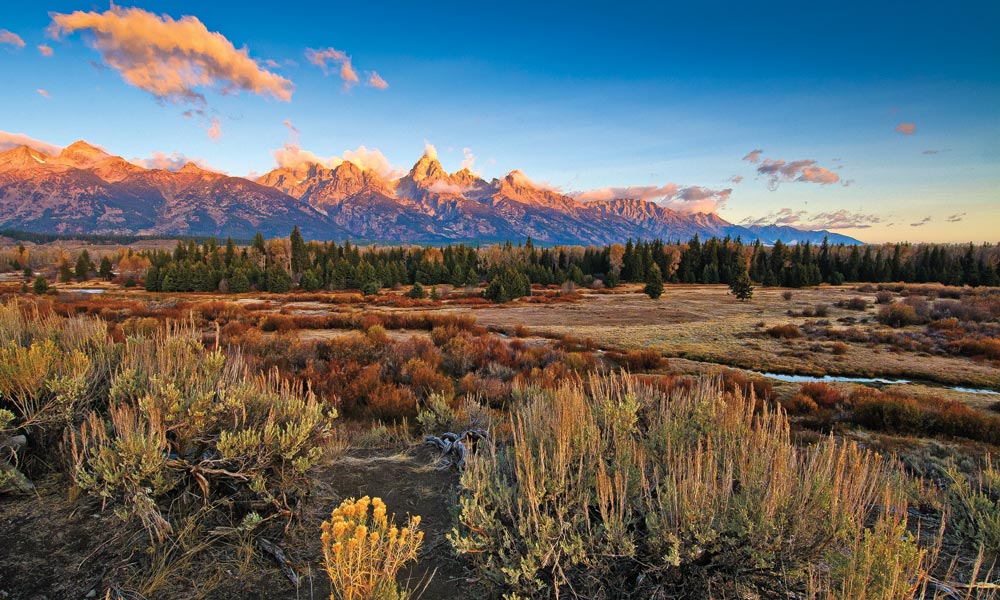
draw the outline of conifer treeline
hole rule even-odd
[[[856,246],[821,244],[788,245],[778,242],[771,248],[760,243],[745,244],[738,238],[700,240],[696,235],[690,242],[637,241],[600,247],[536,247],[530,238],[524,243],[477,247],[463,244],[440,247],[360,247],[332,242],[305,242],[296,228],[288,239],[264,240],[259,233],[249,247],[238,248],[231,240],[221,246],[214,239],[200,245],[193,241],[179,242],[173,252],[156,251],[145,254],[152,265],[145,278],[147,291],[203,291],[244,292],[252,290],[283,292],[297,287],[305,290],[358,289],[368,293],[399,284],[470,286],[484,281],[500,283],[489,287],[511,298],[526,292],[526,283],[549,285],[571,281],[577,285],[590,285],[599,280],[611,288],[622,282],[647,282],[655,264],[666,283],[730,283],[745,272],[758,285],[795,287],[850,282],[936,282],[952,285],[1000,285],[1000,249],[992,245],[895,244]]]

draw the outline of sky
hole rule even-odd
[[[41,0],[0,5],[0,150],[26,141],[60,147],[82,139],[147,166],[178,168],[188,159],[232,175],[253,176],[304,160],[350,160],[389,176],[399,176],[431,147],[449,172],[467,166],[489,180],[517,169],[582,201],[618,196],[641,197],[687,212],[711,211],[736,224],[775,223],[838,231],[865,241],[1000,242],[1000,34],[1000,2],[789,2],[460,2],[276,3],[157,1],[106,3]]]

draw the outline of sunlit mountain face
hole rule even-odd
[[[266,235],[285,235],[297,224],[307,236],[322,239],[356,239],[390,242],[495,241],[530,237],[544,244],[606,244],[633,238],[689,239],[695,235],[740,237],[747,241],[758,239],[757,230],[732,224],[712,213],[683,213],[637,197],[580,201],[530,179],[519,170],[487,182],[467,168],[448,174],[434,155],[424,154],[408,173],[396,179],[386,179],[373,170],[345,160],[333,167],[311,162],[275,169],[252,181],[207,170],[190,162],[173,171],[142,167],[80,140],[53,155],[21,145],[0,154],[0,227],[47,233],[228,236],[246,238],[258,231]],[[784,228],[776,232],[767,229],[765,242],[818,241],[828,235],[832,242],[857,243],[851,238],[830,233]]]

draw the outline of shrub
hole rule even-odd
[[[946,471],[949,481],[945,491],[946,502],[951,512],[951,534],[961,543],[972,541],[985,550],[989,557],[995,559],[1000,558],[1000,471],[993,464],[988,455],[985,466],[980,473],[977,481],[970,481],[969,477],[953,466]]]
[[[831,353],[838,356],[846,355],[849,349],[848,345],[843,342],[838,341],[831,345]]]
[[[48,282],[43,276],[39,276],[34,279],[32,287],[33,291],[36,295],[42,295],[46,293],[49,288]]]
[[[791,324],[781,325],[773,326],[767,329],[766,332],[769,336],[780,339],[792,339],[801,337],[802,334],[798,326]]]
[[[895,295],[893,292],[886,290],[881,290],[876,293],[876,303],[881,305],[884,304],[890,304],[892,301]]]
[[[817,317],[827,317],[829,314],[829,306],[825,304],[817,304],[814,308],[813,314]]]
[[[92,411],[77,430],[70,430],[71,475],[79,488],[115,506],[117,515],[125,519],[137,516],[152,537],[163,541],[171,532],[169,513],[172,493],[198,494],[207,502],[216,494],[243,497],[246,501],[268,505],[276,511],[288,511],[306,488],[305,472],[321,454],[335,412],[328,412],[312,393],[280,380],[275,370],[265,375],[250,372],[239,356],[226,357],[219,348],[207,352],[202,346],[200,332],[192,325],[173,324],[152,338],[130,338],[106,397],[108,418],[100,411]]]
[[[461,479],[463,490],[458,528],[449,536],[457,551],[477,565],[480,576],[503,592],[534,598],[577,594],[582,597],[669,597],[677,582],[683,582],[685,597],[772,597],[775,590],[808,585],[815,568],[850,559],[850,545],[860,538],[890,544],[898,529],[880,530],[879,515],[906,514],[901,492],[893,486],[889,463],[855,445],[825,439],[805,450],[792,443],[784,415],[765,409],[755,416],[752,402],[725,394],[708,382],[666,397],[625,377],[591,377],[584,382],[567,382],[549,392],[527,387],[514,392],[521,400],[510,419],[511,444],[483,444],[469,461]],[[882,576],[919,580],[925,573],[924,557],[911,537],[898,541],[900,560],[867,577],[872,585]],[[830,587],[845,586],[846,571],[832,571]]]
[[[782,298],[787,301],[793,300],[792,299],[794,295],[793,292],[789,290],[786,290],[782,292]]]
[[[862,311],[866,310],[868,306],[868,302],[864,298],[860,297],[853,297],[844,302],[844,308],[849,310]]]
[[[883,307],[878,311],[877,318],[881,323],[895,328],[904,327],[910,325],[918,324],[920,321],[914,308],[910,305],[900,302],[896,302]]]
[[[806,382],[800,388],[799,393],[812,399],[817,406],[824,408],[833,408],[843,400],[843,395],[835,388],[823,382]]]
[[[408,562],[416,560],[423,541],[423,532],[419,530],[420,516],[409,517],[405,526],[400,529],[395,523],[395,516],[386,516],[386,507],[380,498],[370,499],[367,495],[359,500],[349,498],[332,511],[330,520],[323,523],[321,539],[326,568],[333,590],[330,600],[394,600],[406,598],[410,595],[398,585],[396,578],[398,571]]]
[[[795,394],[792,398],[782,403],[783,406],[788,413],[794,415],[805,415],[814,414],[818,409],[816,402],[810,397],[800,392]]]

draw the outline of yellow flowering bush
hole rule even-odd
[[[398,528],[395,523],[395,515],[387,516],[385,503],[379,498],[371,499],[366,496],[358,500],[349,498],[332,512],[330,520],[322,524],[322,542],[327,572],[331,580],[333,589],[331,600],[395,600],[407,597],[406,590],[399,587],[396,581],[396,574],[405,563],[416,559],[423,540],[423,532],[419,531],[420,516],[410,516],[406,527]]]

